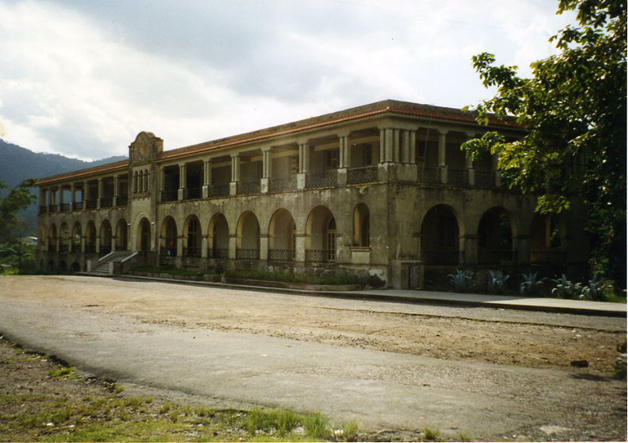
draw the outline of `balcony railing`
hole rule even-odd
[[[83,203],[82,201],[80,202],[75,202],[71,205],[73,205],[73,210],[75,211],[79,211],[83,209]]]
[[[186,188],[186,193],[185,198],[186,200],[191,199],[197,199],[201,198],[202,192],[202,188],[199,188],[195,187],[193,188]]]
[[[230,192],[230,185],[228,184],[219,184],[215,185],[211,185],[209,189],[209,196],[212,197],[220,197],[229,196]]]
[[[294,191],[297,189],[297,185],[296,176],[293,176],[285,178],[274,178],[270,179],[269,184],[269,192],[277,193],[281,192],[285,192]]]
[[[110,245],[104,246],[101,245],[100,248],[100,255],[106,255],[112,252],[112,249]]]
[[[118,196],[116,199],[116,206],[126,206],[128,203],[128,197],[126,196]]]
[[[56,213],[58,210],[58,206],[56,205],[48,205],[48,212],[51,213]]]
[[[421,259],[428,265],[458,265],[463,263],[463,255],[462,251],[452,250],[424,250],[421,254]]]
[[[566,261],[566,255],[565,251],[561,250],[543,250],[539,251],[530,251],[530,262],[536,264],[564,264]]]
[[[441,168],[426,168],[420,167],[418,170],[418,182],[426,184],[441,184]]]
[[[183,253],[184,256],[189,257],[201,257],[201,248],[184,248]]]
[[[51,252],[55,252],[57,251],[56,244],[49,244],[48,247],[48,251]]]
[[[60,212],[70,212],[71,210],[71,204],[69,203],[63,203],[59,205]]]
[[[252,181],[250,182],[240,182],[238,186],[238,194],[246,195],[247,194],[253,194],[260,193],[261,186],[260,185],[260,181]]]
[[[104,198],[100,199],[100,207],[103,208],[109,208],[113,206],[113,199],[111,198]]]
[[[365,183],[378,182],[378,166],[376,165],[374,166],[369,166],[357,168],[348,169],[347,182],[353,184]]]
[[[515,254],[512,250],[487,250],[480,249],[478,252],[478,264],[510,264],[514,262],[514,258]]]
[[[81,244],[79,243],[73,243],[71,246],[71,252],[76,253],[80,253],[81,251]]]
[[[68,252],[69,250],[69,245],[61,243],[59,246],[59,252]]]
[[[85,247],[85,253],[95,253],[96,250],[95,245],[91,244],[86,244]]]
[[[172,257],[176,257],[177,255],[177,248],[175,247],[161,247],[160,250],[160,255],[165,256]]]
[[[464,187],[469,185],[469,177],[468,170],[464,169],[447,169],[447,183],[451,185],[460,187]]]
[[[86,200],[85,203],[85,209],[96,209],[97,207],[97,200]]]
[[[39,214],[44,214],[48,212],[48,206],[44,205],[40,205],[39,210]]]
[[[166,190],[161,192],[161,202],[166,202],[177,201],[178,199],[178,190]]]
[[[274,262],[290,262],[295,260],[296,251],[292,249],[268,249],[268,260]]]
[[[308,263],[334,263],[336,258],[335,254],[335,250],[318,250],[306,249],[305,254],[305,261]]]
[[[476,171],[474,172],[475,182],[475,187],[482,188],[491,188],[495,187],[495,176],[494,172]]]
[[[306,178],[306,187],[309,188],[337,187],[337,170],[330,170],[322,173],[316,173],[308,174]]]
[[[236,259],[241,260],[259,260],[260,254],[260,250],[258,249],[236,249]]]
[[[208,256],[209,258],[220,259],[228,259],[229,257],[229,249],[227,248],[211,248],[209,249],[208,250]]]

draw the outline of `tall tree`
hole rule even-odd
[[[473,57],[473,64],[485,87],[497,87],[496,96],[471,108],[480,124],[487,124],[489,113],[501,119],[512,118],[529,130],[522,140],[508,141],[497,132],[488,132],[479,139],[469,141],[462,146],[473,159],[489,152],[496,155],[504,182],[510,187],[538,194],[537,211],[544,213],[557,213],[569,209],[573,196],[583,198],[589,211],[588,232],[592,238],[594,272],[615,279],[621,288],[626,288],[626,82],[626,0],[559,0],[558,14],[572,10],[577,11],[577,25],[564,28],[549,40],[559,49],[560,54],[532,63],[532,78],[519,78],[516,66],[496,66],[493,54],[483,53]]]
[[[30,192],[29,188],[33,186],[35,180],[29,179],[9,191],[4,197],[0,197],[0,244],[5,243],[14,243],[17,239],[20,233],[20,224],[18,214],[19,211],[28,207],[35,198]],[[0,181],[0,192],[8,188],[4,182]]]

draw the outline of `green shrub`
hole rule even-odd
[[[457,269],[455,273],[448,275],[449,280],[453,287],[454,292],[465,292],[469,289],[472,278],[473,277],[463,270]]]
[[[489,270],[488,289],[491,294],[504,294],[506,287],[506,281],[511,277],[507,274],[504,274],[501,270],[495,271]]]
[[[535,297],[539,297],[543,288],[543,283],[546,279],[537,279],[538,272],[533,273],[527,274],[523,273],[522,276],[523,281],[521,282],[519,287],[519,291],[522,296]]]
[[[305,417],[303,425],[305,429],[308,436],[313,438],[324,439],[328,439],[330,436],[330,431],[331,431],[329,419],[321,415],[319,411],[315,413]]]

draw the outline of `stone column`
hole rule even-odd
[[[415,130],[410,130],[412,131],[408,131],[409,135],[409,153],[408,162],[411,164],[416,164],[416,139],[417,131]]]
[[[401,155],[400,162],[403,164],[411,164],[410,157],[410,133],[413,131],[405,130],[401,130]]]
[[[260,187],[261,189],[261,193],[269,193],[269,183],[272,176],[272,147],[263,147],[262,150],[262,175]]]
[[[516,258],[519,265],[528,265],[530,262],[531,242],[529,234],[519,234],[516,239]]]
[[[185,163],[179,165],[179,179],[178,200],[180,201],[185,199],[186,197],[186,172],[187,168]]]
[[[102,178],[98,178],[98,189],[97,204],[97,208],[100,209],[101,207],[101,202],[103,195],[103,180]]]
[[[471,187],[475,185],[475,172],[472,160],[470,156],[465,152],[465,165],[467,173],[468,179],[468,183]],[[469,141],[475,138],[476,134],[472,132],[467,132],[466,135]]]
[[[305,262],[305,237],[306,239],[305,233],[297,233],[296,236],[296,242],[295,261],[301,263]]]
[[[501,185],[501,179],[500,172],[498,169],[498,159],[497,155],[492,155],[492,171],[494,175],[495,182],[494,183],[497,188]]]
[[[212,179],[212,164],[210,159],[204,161],[203,173],[203,177],[202,198],[209,198],[209,189],[211,185]]]
[[[400,163],[400,133],[401,135],[400,129],[392,129],[393,138],[391,159],[393,163]]]
[[[229,259],[234,260],[236,259],[237,239],[235,232],[234,234],[230,234],[229,239]]]
[[[268,234],[264,234],[260,233],[260,260],[268,260],[268,256],[269,242]]]
[[[89,186],[88,181],[84,181],[83,184],[83,191],[82,200],[83,198],[82,208],[83,210],[87,209],[87,203],[89,196]]]
[[[240,181],[240,153],[231,154],[231,174],[232,176],[230,186],[230,195],[237,195],[238,185]]]
[[[478,263],[478,236],[476,235],[468,234],[463,237],[464,241],[464,265],[474,265]]]
[[[347,183],[347,170],[350,166],[350,145],[348,133],[342,133],[338,135],[339,139],[339,158],[338,175],[337,182],[339,186],[345,186]]]
[[[447,130],[438,130],[439,135],[438,144],[438,162],[441,173],[441,182],[447,184],[447,174],[446,151],[446,136],[449,131]]]
[[[75,206],[76,200],[76,187],[75,183],[73,183],[71,184],[70,193],[70,202],[71,208],[70,208],[73,212]]]
[[[117,174],[115,175],[114,176],[114,181],[113,200],[113,206],[116,207],[118,202],[119,192],[119,175]]]
[[[307,180],[307,176],[310,170],[310,145],[306,142],[299,142],[299,170],[297,176],[297,189],[302,190],[306,188]]]
[[[62,207],[64,203],[63,188],[64,187],[59,187],[59,212],[63,211],[62,210]]]

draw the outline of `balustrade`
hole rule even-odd
[[[440,168],[426,168],[420,167],[418,171],[418,182],[426,184],[441,184],[441,172]]]
[[[464,169],[447,169],[447,180],[448,184],[459,187],[464,187],[469,185],[469,179],[468,170]]]
[[[291,249],[268,249],[268,260],[275,262],[286,262],[295,260],[295,250]]]
[[[369,166],[357,168],[348,169],[347,182],[353,184],[365,183],[376,182],[378,181],[378,166]]]
[[[113,199],[111,198],[104,198],[100,200],[100,207],[103,208],[109,208],[113,206]]]
[[[237,193],[243,195],[260,193],[261,188],[260,183],[260,181],[252,181],[250,182],[243,182],[239,183]]]
[[[96,247],[95,249],[95,245],[91,244],[93,245],[86,244],[85,247],[85,253],[95,253]]]
[[[236,259],[241,260],[259,260],[260,254],[260,250],[258,249],[236,249]]]
[[[209,189],[209,196],[212,197],[220,197],[229,196],[230,192],[230,185],[228,184],[224,184],[220,185],[211,185]]]
[[[178,190],[166,190],[161,192],[161,202],[168,202],[177,201],[178,199]]]
[[[458,265],[463,263],[463,252],[455,250],[425,250],[421,252],[421,260],[423,261],[428,265]]]
[[[63,203],[59,205],[60,212],[70,212],[71,210],[71,204],[69,203]]]
[[[48,208],[48,212],[50,213],[54,213],[58,212],[58,206],[56,205],[49,205]]]
[[[297,187],[296,176],[293,176],[285,178],[274,178],[270,179],[269,184],[269,192],[284,192],[295,191]]]
[[[320,250],[306,249],[305,254],[305,261],[308,263],[334,263],[336,258],[335,254],[335,250]]]
[[[201,248],[184,248],[183,255],[187,257],[201,257]]]
[[[220,259],[228,259],[229,257],[229,249],[227,248],[211,248],[209,249],[208,250],[208,256],[209,258]]]
[[[39,208],[39,214],[46,214],[48,211],[48,206],[44,205],[41,205]]]
[[[97,205],[97,201],[95,200],[86,200],[85,203],[85,209],[96,209]]]
[[[478,264],[510,264],[514,262],[514,252],[511,250],[486,250],[480,249],[478,252]]]
[[[316,173],[308,174],[306,178],[306,187],[309,188],[337,187],[337,170],[330,170],[322,173]]]
[[[565,251],[561,250],[539,250],[535,251],[530,251],[530,262],[536,264],[564,264],[566,261],[566,255]]]
[[[128,203],[128,197],[126,196],[121,196],[116,198],[116,205],[119,206],[126,206]]]
[[[495,172],[476,171],[474,172],[475,180],[475,186],[479,188],[491,188],[495,187]]]
[[[75,202],[71,205],[73,205],[73,210],[75,211],[79,211],[83,209],[83,203],[82,201],[80,202]]]
[[[202,188],[194,187],[196,188],[186,188],[186,194],[185,198],[186,200],[191,199],[197,199],[201,198],[201,196]]]

